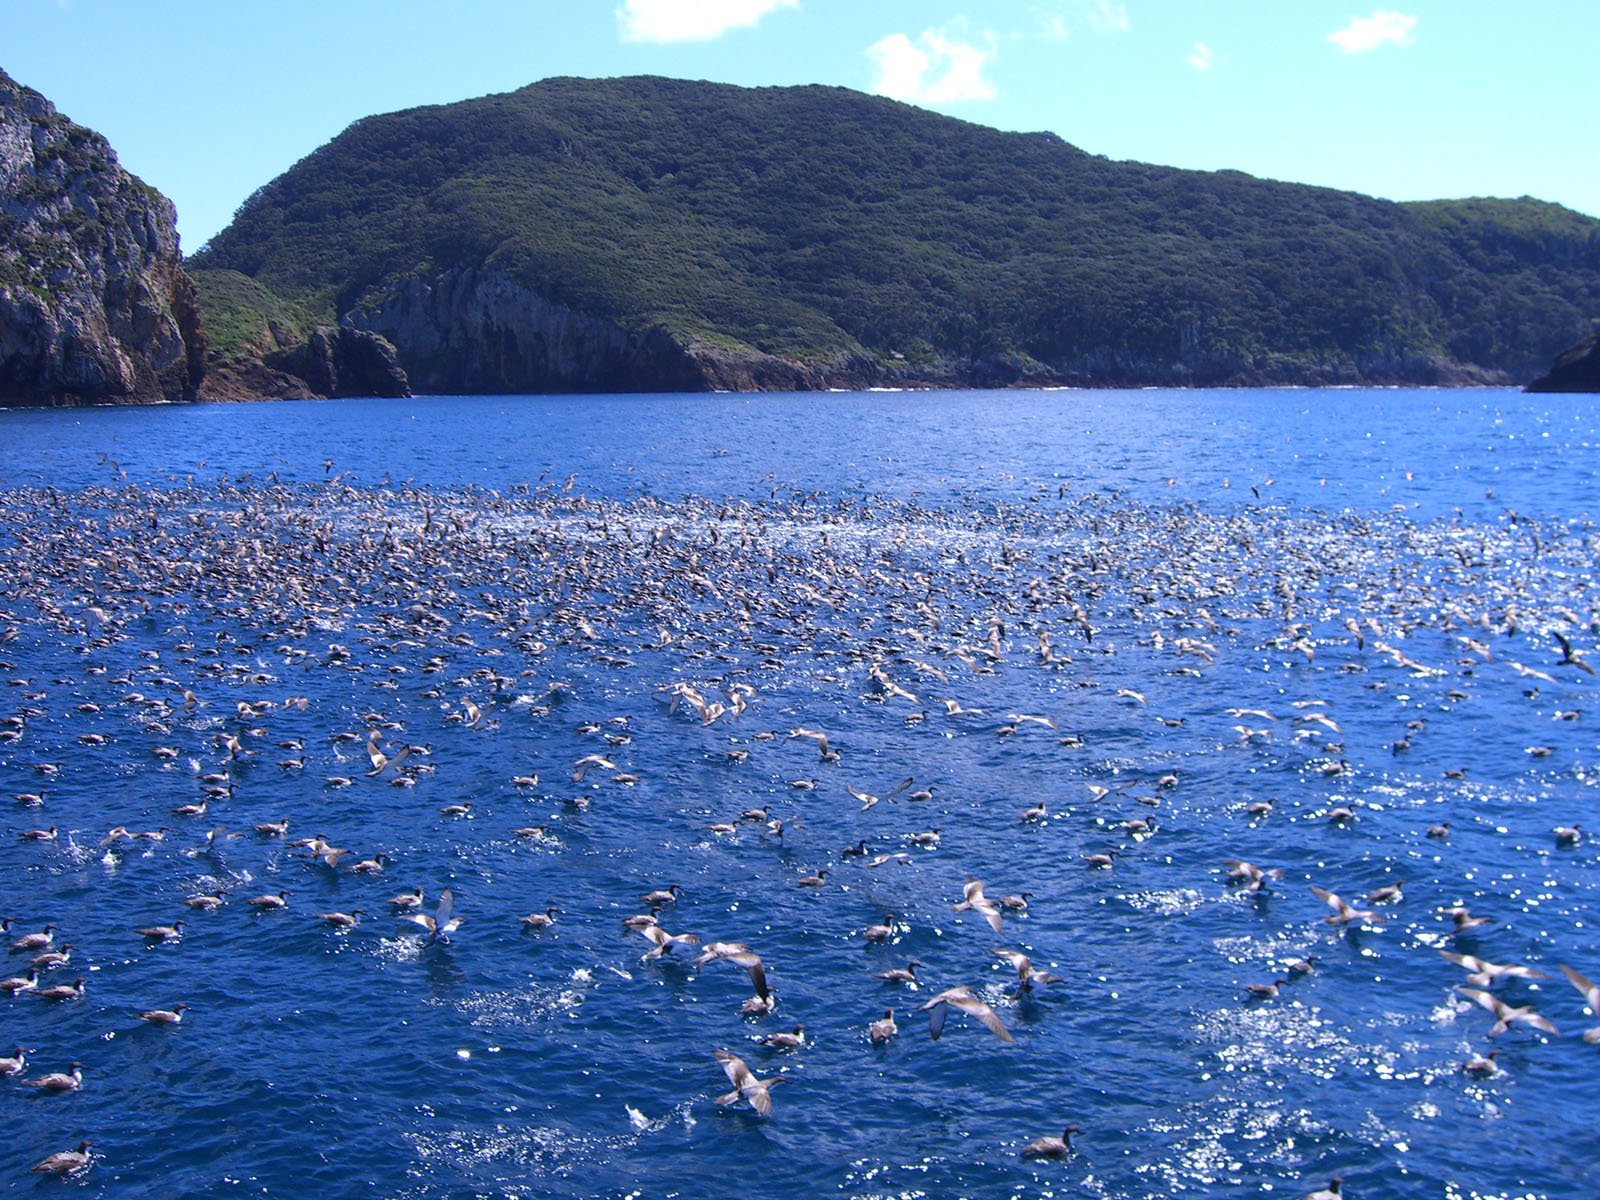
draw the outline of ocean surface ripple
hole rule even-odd
[[[71,956],[0,1002],[6,1045],[26,1048],[26,1068],[0,1084],[0,1176],[19,1189],[43,1155],[92,1138],[92,1165],[70,1183],[103,1195],[1105,1197],[1304,1195],[1342,1177],[1346,1195],[1498,1199],[1587,1195],[1600,1162],[1589,1083],[1600,1036],[1580,980],[1600,976],[1595,662],[1600,663],[1593,401],[1489,391],[1305,392],[457,399],[0,414],[0,906],[10,943],[47,925]],[[77,1060],[83,1086],[57,1096],[20,1083]],[[1079,1125],[1067,1156],[1024,1158],[1025,1144]],[[421,916],[460,919],[435,932],[390,901],[418,887]],[[784,1086],[739,1086],[720,1049]],[[958,987],[940,1038],[920,1009]],[[899,1036],[875,1045],[868,1027],[892,1008]],[[36,950],[11,950],[3,974],[22,979]],[[78,999],[37,994],[82,977]],[[185,1003],[177,1025],[138,1017]],[[802,1026],[797,1049],[761,1040]],[[910,983],[876,977],[916,960]]]

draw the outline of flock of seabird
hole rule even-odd
[[[945,808],[911,761],[880,781],[852,773],[854,751],[819,715],[771,728],[769,700],[788,670],[827,671],[902,727],[1056,745],[1064,784],[1003,819],[1025,828],[1088,812],[1116,842],[1080,855],[1079,872],[1118,872],[1120,859],[1169,831],[1167,797],[1184,787],[1182,768],[1149,779],[1089,780],[1070,766],[1085,739],[1049,712],[987,711],[972,683],[1009,672],[1046,672],[1064,687],[1174,729],[1216,711],[1221,745],[1301,747],[1308,779],[1339,779],[1354,759],[1332,705],[1309,699],[1279,710],[1200,697],[1208,666],[1248,642],[1326,683],[1318,655],[1382,688],[1392,679],[1459,678],[1456,704],[1480,687],[1587,691],[1597,630],[1593,530],[1522,525],[1417,527],[1345,514],[1330,531],[1315,520],[1148,509],[1100,497],[1066,498],[1041,537],[1039,494],[1009,510],[940,511],[897,500],[771,494],[765,501],[586,497],[572,479],[505,492],[356,485],[330,479],[295,485],[273,479],[13,489],[0,495],[0,669],[8,702],[0,716],[0,778],[16,782],[14,833],[46,855],[88,845],[96,856],[174,849],[175,870],[243,838],[294,848],[307,872],[404,877],[406,891],[372,884],[364,906],[304,915],[342,932],[382,918],[419,925],[425,945],[472,929],[469,898],[433,886],[445,866],[335,845],[324,833],[290,839],[290,821],[257,805],[251,783],[266,771],[304,777],[307,789],[406,788],[449,767],[451,743],[515,720],[559,722],[575,687],[546,666],[560,654],[620,672],[671,658],[673,673],[655,688],[656,715],[705,733],[737,771],[801,745],[815,765],[764,804],[706,822],[710,838],[778,846],[806,838],[812,791],[841,813],[900,812],[908,826],[893,841],[875,833],[829,853],[809,840],[812,863],[792,883],[822,893],[847,871],[888,868],[934,853],[961,809]],[[778,982],[802,964],[769,962],[755,946],[687,933],[674,916],[684,893],[663,861],[660,880],[622,925],[646,963],[743,971],[753,990],[739,1012],[756,1022],[779,1011]],[[571,759],[508,765],[508,795],[560,781],[568,820],[662,767],[633,743],[638,714],[620,713],[575,731],[597,748]],[[887,968],[874,954],[861,968],[858,1033],[866,1052],[884,1053],[901,1029],[873,988],[937,988],[916,1007],[936,1040],[954,1011],[1006,1044],[1015,1036],[977,979],[936,979],[920,959]],[[12,1004],[82,1001],[89,977],[71,931],[33,918],[25,896],[8,887],[4,930],[17,973],[0,984]],[[104,828],[62,828],[51,819],[53,787],[79,760],[119,753],[186,790],[161,818],[123,797],[106,797]],[[1555,1035],[1550,1018],[1503,995],[1505,980],[1548,978],[1538,967],[1490,961],[1457,946],[1442,957],[1468,972],[1459,994],[1491,1015],[1488,1037],[1517,1026]],[[296,916],[295,887],[239,896],[221,886],[184,897],[185,915],[128,927],[128,938],[177,950],[218,910],[239,902],[265,920]],[[1062,886],[1099,886],[1055,875],[1002,898],[953,864],[945,907],[972,915],[997,939]],[[729,1087],[715,1102],[771,1116],[781,1074],[714,1046]],[[1366,895],[1341,894],[1314,883],[1332,929],[1378,925],[1407,900],[1398,879]],[[1008,1005],[1067,981],[1032,952],[984,940],[977,953],[1016,974]],[[19,1045],[0,1073],[45,1093],[66,1094],[96,1083],[81,1061],[35,1066]],[[1158,713],[1118,662],[1133,648],[1167,680],[1195,682],[1191,709]],[[1252,895],[1282,887],[1283,869],[1231,857],[1214,866],[1225,888]],[[1269,1004],[1318,967],[1312,955],[1244,988],[1242,1004]],[[358,721],[328,703],[319,742],[300,731],[316,725],[335,678],[371,700]],[[54,646],[81,663],[80,674],[34,677],[16,662]],[[71,1176],[92,1163],[90,1139],[40,1160],[34,1172]],[[1070,1157],[1078,1124],[1019,1146],[1028,1160]],[[801,1023],[760,1039],[764,1055],[804,1055],[814,1035]],[[905,929],[903,912],[884,912],[858,932],[864,946],[892,944]],[[1586,717],[1567,708],[1529,758],[1580,738]],[[205,1015],[168,998],[136,1016],[169,1029]],[[1592,1015],[1600,1015],[1600,989],[1573,965],[1557,964]],[[535,908],[519,921],[535,935],[559,925],[572,901]],[[1547,564],[1565,580],[1560,594],[1530,599],[1527,574]],[[1454,940],[1491,920],[1461,908],[1444,913]],[[1459,661],[1425,659],[1421,634],[1455,640]],[[469,822],[479,798],[460,795],[438,809],[443,818]],[[1418,719],[1388,749],[1399,757],[1431,731]],[[1272,798],[1240,808],[1243,823],[1275,821]],[[1552,832],[1557,846],[1578,848],[1588,835],[1575,821]],[[516,837],[558,843],[560,824],[517,827]],[[1360,806],[1328,804],[1325,821],[1360,822]],[[1497,1071],[1493,1052],[1461,1064],[1470,1075]],[[1431,564],[1408,572],[1403,553]],[[1449,843],[1442,821],[1425,832]]]

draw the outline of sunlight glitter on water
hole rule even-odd
[[[6,791],[47,793],[28,825],[60,823],[60,841],[0,845],[19,921],[69,926],[94,985],[67,1009],[14,1000],[17,1036],[53,1063],[108,1034],[75,1109],[105,1131],[100,1181],[167,1136],[185,1107],[144,1108],[142,1083],[207,1047],[220,1087],[274,1114],[243,1152],[203,1123],[174,1155],[200,1181],[231,1153],[281,1187],[290,1135],[371,1128],[343,1170],[397,1181],[393,1194],[657,1194],[693,1170],[756,1172],[774,1194],[1295,1195],[1341,1172],[1363,1187],[1557,1196],[1592,1166],[1526,1151],[1574,1122],[1580,1000],[1554,968],[1600,962],[1590,920],[1600,869],[1587,842],[1559,848],[1551,831],[1588,811],[1595,751],[1581,715],[1596,685],[1558,657],[1554,630],[1593,654],[1595,540],[1564,483],[1518,515],[1447,491],[1331,512],[1285,498],[1303,480],[1284,470],[1271,504],[1238,499],[1253,446],[1208,447],[1233,490],[1058,488],[1046,460],[1076,452],[1033,424],[1025,448],[1040,470],[971,491],[913,471],[891,496],[842,495],[820,476],[773,494],[764,462],[715,459],[748,477],[684,490],[585,462],[582,493],[414,487],[249,486],[12,486],[0,543],[6,574],[37,586],[0,592],[0,646],[23,741],[0,761]],[[656,914],[666,929],[755,948],[777,999],[776,1018],[739,1013],[754,984],[742,967],[689,967],[694,948],[646,961],[650,942],[621,926],[647,892],[677,882],[683,895]],[[1551,1014],[1565,1039],[1516,1026],[1501,1035],[1440,950],[1542,967],[1552,981],[1508,979],[1494,993]],[[331,869],[268,839],[201,844],[208,829],[281,819],[364,854],[386,850],[392,883]],[[464,923],[446,938],[390,921],[385,898],[411,885],[454,889]],[[712,1048],[734,1048],[760,1077],[785,1073],[770,1120],[711,1104],[729,1086]],[[358,1091],[296,1090],[278,1038],[361,1067]],[[188,894],[232,891],[175,946],[130,945],[127,926],[154,923]],[[1014,1044],[957,1015],[934,1044],[919,1005],[958,983],[996,1012]],[[1033,897],[994,932],[980,912],[952,912],[968,876]],[[184,995],[198,1002],[174,1037],[123,1036],[129,1010]],[[1021,1145],[1072,1120],[1089,1130],[1067,1161],[1019,1162]],[[1512,1151],[1459,1164],[1452,1130],[1489,1119]],[[1024,993],[994,948],[1019,948],[1068,981]],[[102,866],[98,841],[116,821],[169,833]],[[1490,1044],[1505,1049],[1506,1076],[1469,1082],[1458,1065]],[[1283,872],[1257,893],[1223,879],[1229,857]],[[203,819],[173,817],[210,773],[229,780]],[[388,754],[415,745],[406,768],[367,779],[369,729]],[[1385,918],[1335,924],[1312,884]],[[863,806],[845,785],[882,795],[908,774],[930,793]],[[378,911],[342,934],[311,926],[312,911]],[[725,710],[711,719],[659,699],[675,683]],[[927,965],[915,989],[870,977],[914,957]],[[779,1053],[755,1039],[799,1021],[806,1048]],[[249,915],[245,896],[290,890],[288,912]],[[874,1048],[865,1027],[894,1006],[901,1035]],[[520,916],[560,903],[556,926],[523,933]],[[24,1139],[43,1137],[41,1104],[13,1114]],[[1316,963],[1260,1003],[1243,991]],[[418,535],[423,491],[440,528],[437,547]],[[1446,913],[1460,905],[1494,920],[1462,932]],[[160,559],[143,553],[151,518],[170,541]],[[270,443],[271,414],[240,413],[245,426]],[[868,949],[860,933],[889,916],[891,938]],[[573,781],[574,763],[593,753],[614,763]],[[1114,864],[1092,870],[1081,855],[1116,849]],[[32,764],[58,761],[60,778],[41,784]],[[824,729],[831,760],[797,728]],[[738,815],[765,806],[782,831]],[[1403,899],[1363,899],[1403,880]]]

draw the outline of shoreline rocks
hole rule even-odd
[[[305,344],[264,356],[264,367],[300,377],[314,393],[327,398],[362,397],[403,397],[411,394],[407,373],[399,367],[394,346],[380,335],[354,328],[317,326]]]
[[[1549,371],[1528,385],[1524,391],[1546,393],[1600,393],[1600,328],[1586,339],[1559,355]]]

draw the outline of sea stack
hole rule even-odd
[[[63,117],[46,98],[0,71],[0,405],[65,406],[101,403],[153,403],[195,400],[203,375],[205,343],[195,285],[182,267],[173,205],[168,199],[123,169],[104,137]]]
[[[1588,338],[1559,355],[1550,370],[1528,385],[1525,390],[1529,392],[1568,392],[1593,393],[1600,392],[1600,329],[1596,329]]]

